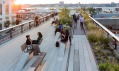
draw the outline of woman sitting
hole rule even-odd
[[[30,38],[30,35],[27,35],[26,38],[27,38],[26,41],[27,49],[32,49],[32,44],[31,46],[32,42]]]
[[[41,40],[43,36],[42,36],[41,32],[39,32],[37,33],[38,37],[37,40],[32,40],[32,44],[38,44],[40,40]]]

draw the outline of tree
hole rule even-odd
[[[96,10],[93,8],[88,8],[90,14],[92,15],[96,14]]]
[[[66,8],[62,8],[59,14],[59,20],[62,24],[66,24],[66,23],[70,24],[71,22],[71,17],[69,16],[70,10]]]
[[[7,28],[8,28],[10,24],[11,24],[9,20],[5,22],[4,27]]]

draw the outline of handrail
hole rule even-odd
[[[97,25],[98,25],[103,29],[110,35],[115,39],[118,41],[119,41],[119,37],[118,37],[113,33],[104,26],[97,21],[93,18],[90,16],[89,16],[93,21],[97,23]]]
[[[1,30],[0,31],[1,32],[14,28],[25,24],[31,22],[35,21],[34,20],[30,20],[30,21],[23,22],[22,24],[16,25],[5,29]]]
[[[88,18],[91,18],[94,22],[98,23],[96,24],[98,25],[103,29],[110,35],[117,41],[119,42],[119,37],[118,37],[113,33],[100,23],[89,15],[89,14],[83,11],[85,13],[90,17]]]
[[[118,19],[119,21],[119,18],[94,18],[97,19],[110,19],[117,20]]]
[[[25,22],[24,22],[21,24],[10,27],[5,29],[1,30],[0,31],[1,32],[14,28],[25,24],[31,22],[35,21],[34,20],[30,20]],[[51,15],[52,14],[49,14],[45,16],[38,19],[42,19],[47,17]]]
[[[37,24],[34,23],[35,22],[35,20],[28,20],[19,24],[19,25],[16,25],[2,30],[0,30],[0,44],[4,43],[5,42],[15,37],[15,36],[17,36],[18,34],[24,33],[26,31],[36,27],[40,25],[43,22],[47,21],[50,18],[54,16],[53,14],[55,13],[52,13],[52,14],[48,14],[42,17],[41,17],[39,19],[40,22]],[[17,29],[18,26],[18,29]],[[2,34],[4,34],[2,35]],[[53,16],[52,16],[53,15]]]

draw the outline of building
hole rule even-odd
[[[65,5],[64,4],[64,1],[60,1],[59,4],[61,6]]]
[[[119,3],[117,3],[116,7],[119,7]]]
[[[115,2],[111,2],[111,4],[115,4]]]
[[[119,14],[119,7],[92,7],[94,8],[98,11],[101,11],[98,13],[103,14],[107,13],[110,14]]]
[[[0,0],[0,23],[2,24],[2,28],[4,28],[4,24],[6,21],[10,21],[11,23],[15,21],[16,21],[16,14],[18,11],[19,10],[23,8],[25,8],[29,6],[30,5],[21,5],[15,4],[15,0]]]
[[[8,21],[12,21],[12,20],[15,16],[16,15],[12,14],[12,5],[14,2],[14,0],[0,0],[0,23],[2,24],[2,28],[5,28],[3,27],[5,22],[5,21],[10,20]]]

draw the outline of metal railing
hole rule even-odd
[[[107,28],[100,23],[95,19],[93,18],[87,13],[83,11],[83,13],[87,14],[89,17],[93,22],[93,24],[97,25],[98,27],[99,28],[100,28],[104,31],[107,36],[108,39],[111,39],[109,41],[109,45],[110,45],[113,50],[114,48],[114,52],[115,50],[118,51],[119,51],[118,49],[119,47],[119,37],[117,36]],[[118,55],[119,57],[119,52]]]
[[[90,20],[91,18],[93,22],[100,28],[107,34],[107,38],[111,39],[108,41],[110,41],[110,45],[115,49],[117,50],[119,43],[119,37],[117,36],[104,26],[96,20],[90,16],[89,15]]]
[[[28,21],[27,21],[18,25],[16,25],[12,27],[7,28],[2,30],[0,30],[0,44],[1,44],[13,38],[22,33],[24,33],[24,32],[36,27],[37,27],[34,20],[30,20]],[[49,18],[55,16],[53,14],[55,13],[50,13],[52,14],[49,14],[41,18],[39,18],[39,24],[41,24],[43,22],[48,20]]]

